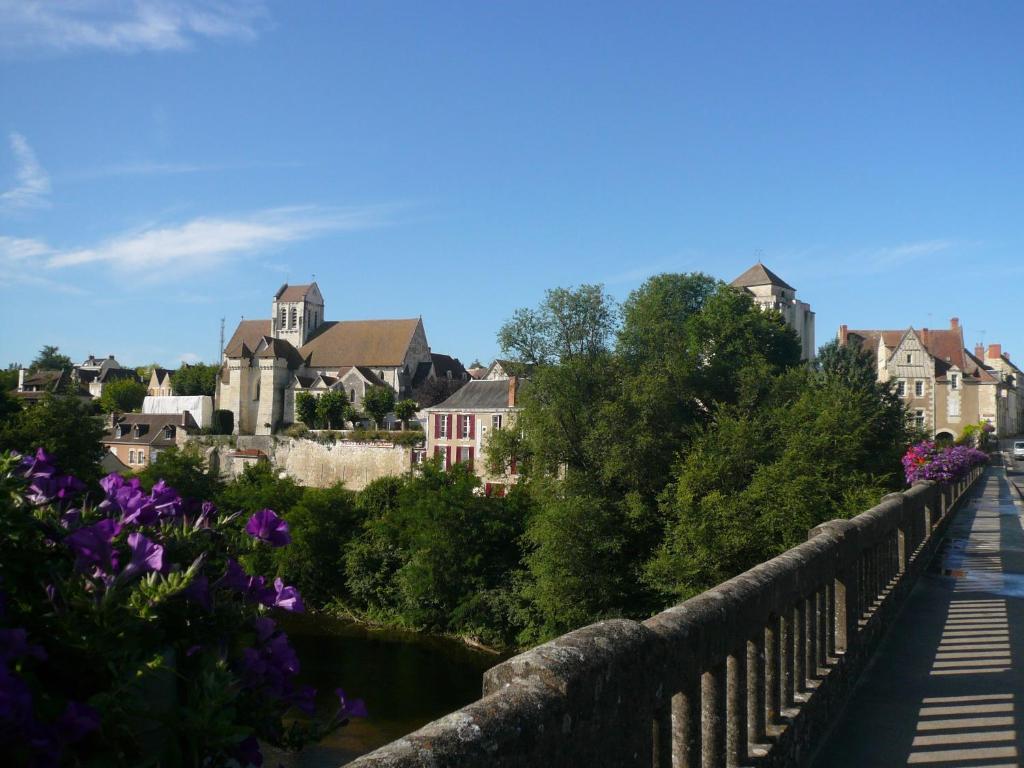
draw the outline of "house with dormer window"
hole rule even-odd
[[[112,414],[109,418],[106,431],[101,441],[107,451],[132,470],[141,470],[157,459],[160,452],[170,447],[180,447],[186,442],[188,435],[198,430],[196,422],[188,412],[182,414],[142,414],[138,413]]]
[[[879,382],[890,382],[893,390],[905,403],[910,421],[934,437],[955,440],[967,425],[982,422],[990,423],[1000,435],[1005,433],[1007,423],[1004,391],[1008,385],[980,359],[965,348],[959,319],[953,317],[949,329],[854,330],[843,324],[839,332],[839,344],[853,344],[871,353],[876,362]]]

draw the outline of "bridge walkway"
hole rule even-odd
[[[1024,506],[1002,467],[990,467],[974,487],[948,528],[944,545],[928,573],[921,578],[851,698],[843,717],[813,760],[815,768],[919,765],[934,768],[1024,766]]]

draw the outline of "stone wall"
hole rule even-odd
[[[259,449],[267,455],[275,469],[283,472],[301,485],[315,487],[326,487],[342,482],[351,490],[360,490],[379,477],[403,475],[410,471],[412,452],[410,448],[386,442],[351,442],[341,441],[330,444],[322,444],[311,440],[274,436],[238,436],[237,449]],[[218,452],[222,474],[229,478],[239,475],[246,464],[252,462],[252,458],[232,457],[232,448],[219,448]]]
[[[515,768],[531,766],[647,766],[672,767],[804,766],[842,709],[851,690],[902,603],[934,553],[957,502],[982,472],[976,468],[963,480],[944,486],[924,482],[904,493],[890,494],[877,506],[851,520],[833,521],[813,530],[808,541],[708,591],[642,622],[611,620],[584,627],[497,665],[485,674],[482,699],[349,764],[354,768]]]

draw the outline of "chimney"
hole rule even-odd
[[[517,376],[511,376],[508,380],[508,396],[507,403],[508,407],[515,407],[516,405],[518,390],[518,380]]]
[[[952,317],[950,320],[950,330],[957,330],[959,327],[959,317]]]
[[[991,359],[999,359],[1002,355],[1001,344],[990,344],[988,348],[988,353],[987,357]]]
[[[975,345],[974,353],[975,357],[983,360],[985,356],[985,348],[980,342]]]
[[[18,380],[17,391],[24,391],[24,380],[26,372],[25,368],[19,368],[18,376]]]
[[[839,344],[842,346],[846,345],[848,336],[848,326],[845,324],[841,324],[839,331]]]
[[[920,337],[923,344],[927,347],[929,346],[929,328],[922,328],[921,330]]]

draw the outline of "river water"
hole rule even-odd
[[[308,616],[284,623],[301,662],[301,682],[315,686],[321,694],[318,704],[328,710],[333,702],[333,690],[340,686],[351,697],[364,699],[370,715],[367,719],[354,719],[318,744],[307,747],[299,753],[281,753],[266,747],[265,765],[289,768],[336,768],[481,697],[482,673],[504,657],[472,649],[457,640],[429,637],[410,632],[373,629],[343,621]]]

